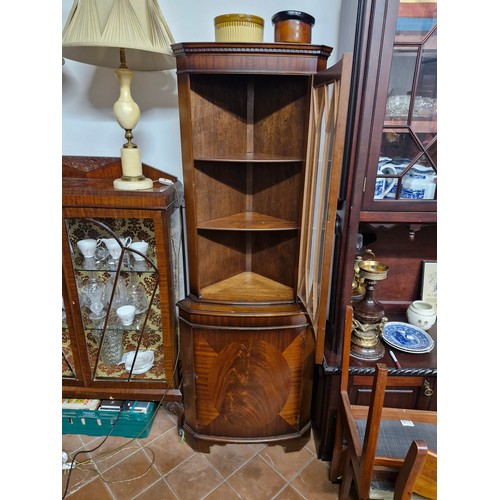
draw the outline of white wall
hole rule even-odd
[[[125,142],[123,131],[114,119],[112,108],[118,96],[118,84],[112,68],[102,68],[67,60],[62,68],[62,155],[108,156],[119,156],[121,145]],[[312,43],[335,47],[327,65],[333,64],[339,57],[336,50],[339,28],[341,0],[213,0],[209,2],[201,0],[159,0],[160,7],[176,42],[214,41],[214,31],[213,20],[217,15],[229,13],[245,13],[261,16],[264,20],[264,42],[273,42],[274,30],[271,19],[275,13],[284,10],[300,10],[312,15],[316,21],[312,31]],[[161,170],[177,176],[182,180],[182,171],[176,76],[175,70],[157,72],[136,72],[132,84],[132,96],[141,109],[141,117],[134,133],[134,142],[140,148],[143,162]],[[74,0],[62,0],[62,30]]]

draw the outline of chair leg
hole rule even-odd
[[[349,457],[348,457],[345,464],[343,472],[342,479],[339,496],[339,500],[348,500],[353,478],[353,472],[351,463]]]
[[[342,440],[343,442],[342,428],[339,411],[337,412],[334,445],[331,464],[330,471],[330,481],[337,482],[339,476],[342,469]]]
[[[394,491],[394,500],[405,500],[410,499],[414,484],[418,476],[424,465],[428,451],[426,443],[420,440],[416,440],[411,443],[408,451],[397,478]]]

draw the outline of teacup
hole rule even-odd
[[[133,242],[128,245],[128,248],[135,250],[136,250],[146,256],[148,251],[149,245],[147,241],[141,240],[143,241]],[[143,257],[137,253],[134,252],[133,255],[136,261],[144,261],[144,257]]]
[[[120,320],[124,326],[129,326],[133,323],[136,309],[135,306],[129,305],[125,305],[118,308],[117,307],[116,313]]]
[[[129,246],[132,241],[132,239],[129,235],[128,237],[120,237],[119,239],[123,246],[127,247],[128,246]]]
[[[115,260],[119,258],[121,253],[122,248],[117,240],[113,238],[107,238],[109,239],[104,239],[102,240],[104,243],[112,259]]]
[[[85,258],[90,258],[94,257],[94,253],[98,245],[100,244],[101,240],[91,239],[82,239],[77,242],[77,246],[80,251]]]
[[[397,178],[388,178],[376,177],[374,199],[382,199],[391,191],[393,187],[397,182]],[[379,167],[377,173],[384,175],[393,175],[397,174],[396,168],[391,164],[385,164]]]

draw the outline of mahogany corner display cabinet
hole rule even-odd
[[[176,57],[186,213],[189,295],[178,303],[179,312],[185,419],[183,428],[186,440],[195,450],[207,452],[212,444],[255,443],[281,444],[287,451],[301,448],[309,440],[311,425],[311,400],[315,359],[322,359],[324,330],[329,282],[330,244],[335,219],[336,201],[343,144],[351,59],[327,69],[327,61],[332,49],[321,45],[286,43],[192,43],[176,43],[172,47]],[[317,136],[327,134],[330,146],[319,152]],[[321,74],[323,85],[316,90],[315,79]]]
[[[406,312],[411,303],[422,299],[437,306],[437,1],[359,0],[344,10],[339,26],[356,26],[354,31],[352,80],[346,145],[337,217],[337,226],[324,357],[315,374],[315,391],[313,409],[313,422],[319,458],[331,460],[337,404],[345,306],[351,304],[360,317],[366,316],[367,290],[383,309],[382,320],[391,323],[408,323]],[[353,404],[368,404],[376,361],[384,362],[390,369],[385,406],[437,410],[437,322],[426,333],[430,336],[429,349],[407,349],[403,343],[391,342],[382,331],[377,345],[364,350],[362,334],[351,346],[349,392]],[[364,280],[362,267],[369,261],[386,270],[382,279],[374,285]],[[398,359],[398,367],[390,355],[391,348]],[[368,332],[368,322],[362,326]]]
[[[182,185],[176,178],[146,165],[143,172],[151,179],[170,178],[171,185],[154,184],[153,188],[137,191],[115,190],[112,180],[121,176],[120,158],[64,156],[63,161],[62,200],[63,295],[62,306],[62,395],[67,398],[128,399],[167,402],[167,407],[175,413],[182,413],[175,304],[183,292],[182,278],[181,223]]]

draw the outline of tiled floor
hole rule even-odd
[[[67,452],[71,460],[77,451],[90,450],[77,456],[78,468],[73,469],[66,497],[72,500],[85,499],[97,500],[168,499],[193,500],[231,500],[235,499],[256,500],[274,499],[285,500],[338,499],[338,487],[328,480],[329,463],[317,459],[313,438],[298,452],[284,453],[282,446],[269,446],[257,444],[230,444],[223,446],[212,446],[209,454],[195,452],[185,443],[181,442],[177,429],[177,417],[161,406],[147,438],[133,440],[121,437],[110,437],[98,450],[92,451],[104,438],[81,435],[62,435],[62,449]],[[62,473],[62,491],[64,495],[68,474]]]

